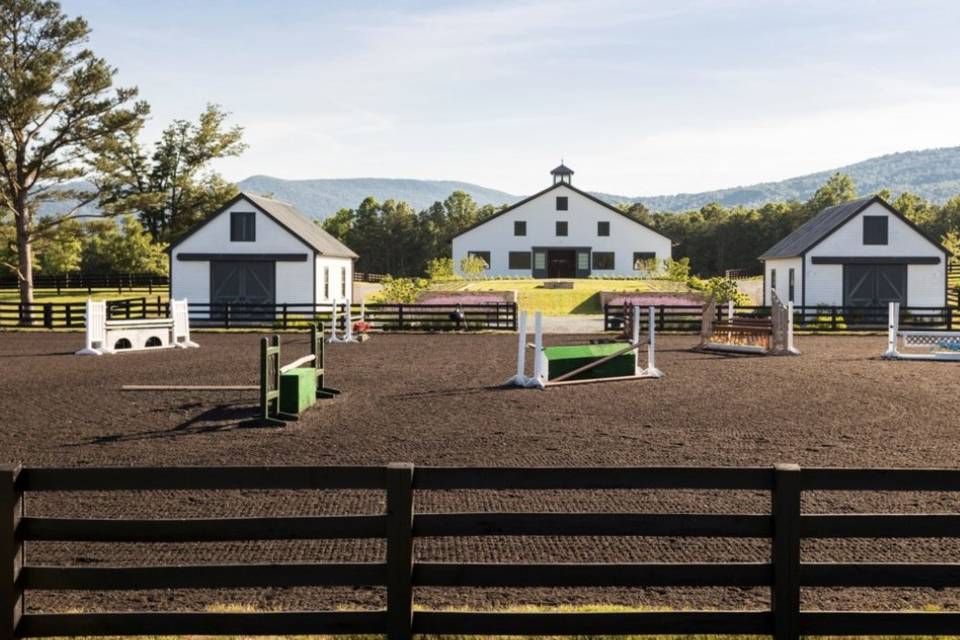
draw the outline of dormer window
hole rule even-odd
[[[556,211],[568,211],[568,196],[556,196]]]
[[[233,211],[230,218],[230,238],[231,242],[255,242],[255,224],[256,216],[255,212]]]

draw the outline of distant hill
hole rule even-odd
[[[676,212],[697,209],[713,201],[725,206],[757,206],[771,201],[806,200],[835,172],[846,173],[854,179],[859,195],[869,195],[886,188],[895,194],[904,191],[914,192],[934,202],[941,203],[960,194],[960,147],[934,149],[896,153],[869,159],[850,165],[785,180],[690,194],[629,197],[606,194],[595,194],[608,202],[641,202],[651,210]]]
[[[405,201],[418,211],[427,208],[437,201],[445,200],[453,191],[460,190],[470,194],[479,205],[491,204],[495,205],[510,204],[519,200],[518,196],[469,183],[454,181],[374,178],[289,180],[260,175],[244,179],[238,183],[240,189],[262,194],[271,194],[275,197],[293,204],[301,211],[316,218],[325,218],[341,208],[356,208],[367,196],[372,196],[381,202],[388,199]]]

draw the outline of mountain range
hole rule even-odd
[[[868,195],[888,188],[893,194],[909,190],[939,204],[960,194],[960,146],[890,154],[865,160],[857,163],[783,180],[695,193],[647,196],[629,196],[592,192],[598,197],[613,204],[639,201],[652,211],[680,212],[699,208],[712,202],[727,206],[758,206],[771,201],[806,200],[834,173],[841,172],[852,176],[861,195]],[[524,197],[467,182],[431,180],[370,178],[294,180],[258,175],[241,180],[238,185],[241,189],[272,196],[289,202],[305,213],[319,219],[327,218],[341,208],[356,208],[364,198],[371,196],[381,201],[391,198],[406,201],[416,210],[421,210],[459,190],[467,192],[480,204],[512,204]]]

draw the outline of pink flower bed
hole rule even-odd
[[[677,305],[693,305],[698,306],[703,304],[704,300],[703,296],[696,294],[689,294],[677,293],[673,294],[661,293],[646,293],[638,292],[636,293],[626,292],[621,294],[614,294],[609,300],[609,304],[619,306],[628,303],[642,306]]]

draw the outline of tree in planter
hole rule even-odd
[[[23,324],[31,323],[30,305],[33,301],[33,241],[63,222],[77,216],[82,207],[96,199],[96,193],[71,183],[88,175],[92,146],[143,119],[149,110],[145,102],[135,102],[137,88],[113,88],[114,69],[84,46],[90,30],[83,18],[69,18],[62,13],[58,3],[48,0],[5,0],[0,3],[0,204],[14,228],[17,262],[4,264],[18,275]],[[59,204],[59,211],[38,219],[37,213],[43,205]]]
[[[175,121],[165,129],[149,154],[139,141],[143,122],[135,122],[98,141],[96,163],[101,209],[109,215],[136,215],[156,243],[167,243],[175,239],[239,192],[237,187],[209,169],[211,160],[240,155],[247,147],[242,141],[243,128],[237,126],[226,128],[225,123],[228,114],[216,105],[208,105],[195,124],[181,119]]]

